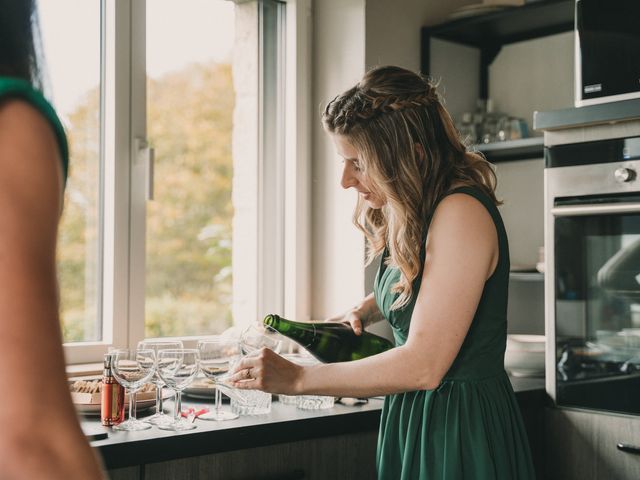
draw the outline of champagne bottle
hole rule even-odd
[[[361,335],[356,335],[349,325],[337,322],[328,322],[320,323],[291,321],[274,314],[268,314],[263,321],[264,325],[295,341],[303,347],[311,354],[323,363],[330,363],[356,360],[383,352],[395,346],[386,339],[370,333],[363,331]]]

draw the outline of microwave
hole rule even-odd
[[[577,107],[636,98],[640,98],[640,0],[576,0],[575,11],[575,106]]]

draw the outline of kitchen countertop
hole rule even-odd
[[[543,112],[535,111],[533,119],[533,126],[534,130],[551,130],[571,128],[606,123],[614,123],[636,119],[640,119],[640,99],[633,99],[624,101],[612,102],[576,108],[572,108]]]
[[[196,420],[197,429],[179,433],[161,430],[155,427],[141,432],[118,432],[101,426],[97,417],[82,417],[82,425],[86,432],[106,431],[109,438],[91,441],[91,445],[99,450],[106,468],[111,469],[210,454],[324,437],[372,431],[377,431],[383,402],[380,398],[369,399],[367,405],[349,406],[337,404],[332,409],[312,411],[299,410],[295,406],[282,404],[274,399],[270,415],[243,416],[235,420],[221,422]],[[520,405],[543,404],[546,397],[543,378],[512,378],[511,382]],[[183,400],[183,407],[205,405],[211,408],[212,404],[206,401],[194,400],[185,396]]]

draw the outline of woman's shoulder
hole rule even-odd
[[[437,206],[434,212],[434,220],[439,216],[445,215],[461,219],[471,219],[479,215],[484,217],[485,215],[490,221],[491,217],[489,212],[481,198],[482,193],[471,187],[463,187],[459,189],[453,190],[442,199]]]
[[[18,97],[3,100],[0,104],[0,149],[13,149],[28,146],[32,149],[37,150],[47,156],[55,155],[58,151],[55,133],[50,123],[40,110],[29,102]]]
[[[494,238],[496,234],[496,224],[486,202],[482,200],[482,191],[473,187],[463,187],[452,190],[440,201],[435,210],[429,229],[429,235],[433,237],[442,235],[445,240],[453,234],[460,239],[465,238],[474,242],[474,237],[483,236],[489,238]]]
[[[62,167],[65,180],[68,168],[69,154],[68,144],[64,128],[54,108],[41,92],[32,87],[30,83],[22,79],[12,77],[0,76],[0,113],[3,123],[3,130],[17,130],[26,134],[33,134],[34,141],[48,142],[49,138],[54,138],[55,143],[54,152],[59,153],[58,157]]]
[[[59,192],[63,183],[63,170],[58,141],[55,133],[48,119],[44,117],[40,111],[29,102],[16,98],[11,98],[0,103],[0,178],[9,183],[2,182],[6,188],[13,189],[22,184],[30,184],[42,193],[50,190]],[[52,178],[57,181],[51,183]]]

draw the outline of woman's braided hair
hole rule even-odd
[[[479,187],[498,205],[495,195],[496,177],[491,165],[480,155],[467,151],[434,85],[424,76],[399,67],[387,66],[371,69],[359,83],[334,99],[326,106],[322,118],[325,130],[332,134],[343,136],[358,150],[360,168],[370,180],[372,191],[386,202],[382,209],[372,209],[359,197],[353,219],[356,226],[363,231],[368,240],[368,264],[388,247],[387,263],[400,269],[401,276],[393,291],[400,294],[391,308],[402,308],[410,302],[414,284],[421,269],[420,251],[425,239],[427,222],[438,200],[455,184]]]
[[[346,135],[354,126],[370,120],[378,115],[397,112],[412,108],[425,108],[439,100],[434,86],[429,85],[425,91],[403,97],[395,95],[380,95],[376,96],[360,90],[358,85],[344,94],[337,97],[327,105],[323,118],[325,122],[330,121],[335,133]]]

